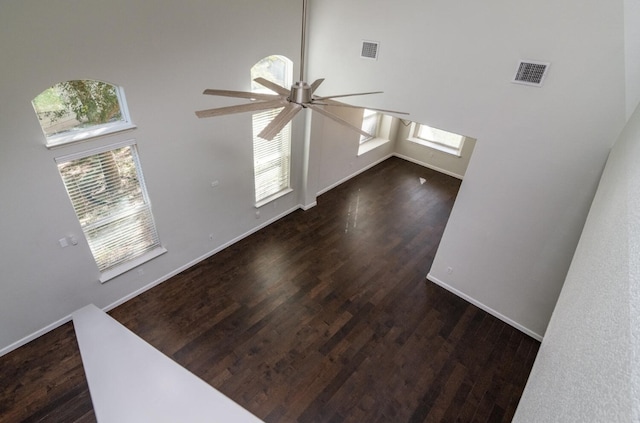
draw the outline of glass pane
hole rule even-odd
[[[115,265],[123,263],[149,251],[160,244],[144,185],[141,171],[138,166],[137,153],[133,144],[111,150],[57,164],[58,168],[99,270],[103,271]]]
[[[363,120],[361,129],[366,132],[374,136],[376,135],[379,117],[380,117],[379,113],[371,110],[365,109],[363,115]],[[361,135],[360,139],[360,143],[367,141],[374,138],[369,136]]]
[[[462,141],[464,137],[460,135],[435,128],[430,127],[426,125],[419,125],[418,138],[438,143],[447,146],[458,149],[460,148]]]
[[[123,217],[104,225],[98,226],[85,232],[89,245],[100,271],[104,270],[139,256],[159,245],[159,241],[150,209],[145,208],[128,216]]]
[[[291,136],[291,123],[289,122],[273,140],[267,141],[257,136],[273,119],[282,109],[275,109],[253,114],[254,177],[255,187],[255,196],[256,202],[260,201],[289,187],[289,175],[290,167],[289,163]],[[252,81],[257,77],[261,77],[288,88],[292,82],[292,62],[284,56],[267,56],[251,68],[252,91],[272,93],[269,89]]]
[[[272,93],[269,89],[252,80],[256,78],[261,77],[273,82],[286,88],[289,88],[292,83],[292,66],[291,62],[281,56],[273,55],[263,59],[253,66],[251,70],[251,88],[252,92],[263,92]]]
[[[42,128],[47,137],[58,134],[74,131],[82,131],[97,125],[107,124],[124,120],[120,105],[116,87],[103,82],[90,80],[76,80],[59,83],[47,89],[35,98],[32,103]]]
[[[80,223],[84,227],[103,219],[120,214],[124,211],[140,206],[145,200],[139,180],[136,166],[130,146],[117,149],[64,163],[57,165],[71,199]]]

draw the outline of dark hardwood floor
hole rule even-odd
[[[425,279],[459,187],[459,181],[394,157],[319,197],[317,206],[307,211],[297,211],[113,310],[110,314],[127,327],[266,422],[509,422],[513,415],[540,343]],[[95,419],[71,322],[0,358],[0,422],[91,422]]]

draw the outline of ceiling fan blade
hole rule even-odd
[[[271,141],[293,118],[302,108],[301,104],[293,103],[288,103],[283,109],[257,136],[266,140]]]
[[[409,115],[409,113],[405,112],[398,111],[385,109],[372,108],[368,107],[358,106],[348,104],[329,99],[329,100],[322,102],[316,102],[314,99],[312,103],[313,104],[325,106],[333,106],[353,108],[362,109],[366,109],[379,112],[386,113],[392,113],[396,114]]]
[[[270,94],[258,93],[242,91],[222,90],[216,89],[207,89],[202,93],[206,95],[224,96],[226,97],[243,98],[261,100],[274,100],[282,97],[281,95],[275,94]]]
[[[194,112],[200,118],[211,117],[225,115],[238,113],[263,110],[282,107],[289,103],[285,100],[279,99],[281,100],[276,100],[260,102],[218,108],[208,109]]]
[[[264,86],[281,95],[286,96],[288,97],[290,94],[290,90],[264,78],[260,77],[254,79],[254,81]]]
[[[312,104],[307,104],[306,106],[335,121],[349,128],[350,129],[355,131],[362,135],[369,137],[374,137],[374,135],[362,130],[362,129],[348,122],[336,115],[323,109],[322,107]]]
[[[321,85],[324,80],[324,78],[322,78],[314,81],[311,85],[311,93],[315,92],[317,88]]]
[[[354,96],[358,96],[374,94],[380,94],[384,92],[382,91],[374,91],[376,92],[371,92],[355,93],[338,95],[326,96],[318,97],[314,97],[314,100],[323,100],[337,98]]]

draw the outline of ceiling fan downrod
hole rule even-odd
[[[302,13],[301,39],[301,50],[300,73],[300,77],[299,81],[305,81],[305,72],[306,50],[306,38],[307,16],[307,6],[308,0],[303,0]]]
[[[303,0],[302,11],[301,38],[300,63],[300,77],[298,82],[296,82],[291,86],[290,91],[289,101],[296,103],[305,107],[305,104],[311,103],[313,96],[313,91],[312,86],[305,81],[306,44],[307,13],[308,7],[308,0]]]
[[[256,136],[271,141],[294,117],[303,108],[315,111],[358,133],[370,137],[374,137],[358,126],[354,125],[328,110],[324,110],[324,106],[330,106],[363,109],[363,107],[351,105],[334,100],[338,98],[382,93],[381,91],[356,93],[326,96],[315,96],[314,93],[323,82],[324,78],[316,79],[311,85],[305,81],[306,48],[308,0],[303,0],[302,19],[300,74],[300,80],[292,85],[289,89],[262,77],[255,78],[254,81],[272,91],[274,94],[215,89],[206,89],[203,94],[229,97],[251,99],[252,103],[196,111],[196,115],[200,118],[247,112],[256,112],[264,110],[281,109],[271,122]],[[371,110],[386,113],[408,114],[407,113],[390,110],[369,108]]]

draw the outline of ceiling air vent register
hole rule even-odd
[[[550,63],[534,61],[523,61],[525,60],[519,62],[515,76],[512,82],[515,83],[533,86],[542,86],[548,70]]]
[[[367,59],[377,60],[378,56],[379,48],[379,42],[373,41],[362,41],[361,55],[359,57]]]

